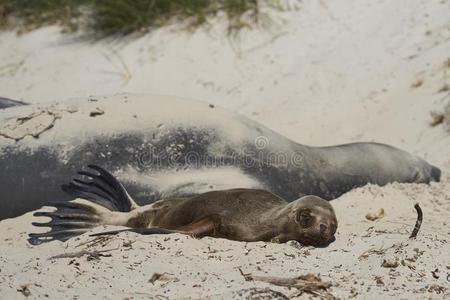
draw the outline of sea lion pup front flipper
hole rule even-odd
[[[164,234],[169,234],[178,233],[188,235],[192,237],[198,238],[206,236],[214,233],[216,229],[219,225],[219,217],[212,215],[186,225],[181,227],[176,230],[172,230],[168,229],[155,227],[147,228],[131,228],[109,231],[101,232],[89,235],[92,236],[113,235],[118,234],[124,232],[133,232],[138,233],[143,235]]]

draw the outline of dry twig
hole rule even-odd
[[[56,255],[49,258],[50,259],[69,258],[79,258],[85,255],[88,255],[93,258],[98,258],[101,256],[109,256],[107,255],[100,254],[102,253],[112,251],[119,249],[120,248],[115,248],[113,249],[102,250],[98,250],[90,251],[84,250]]]
[[[417,202],[414,207],[416,209],[417,213],[417,218],[415,226],[409,238],[412,239],[416,238],[421,226],[423,218],[423,213],[421,208]]]
[[[300,292],[300,296],[303,293],[308,293],[319,297],[323,299],[338,299],[326,290],[331,287],[331,283],[327,282],[323,282],[319,277],[311,273],[293,278],[285,278],[265,276],[256,276],[249,274],[244,274],[242,270],[238,269],[246,281],[260,281],[265,282],[276,285],[291,288],[296,288]]]

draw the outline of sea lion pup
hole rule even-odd
[[[78,172],[90,180],[75,179],[62,187],[65,192],[77,198],[73,201],[52,203],[57,209],[52,212],[35,212],[34,216],[46,216],[53,219],[47,223],[32,223],[36,226],[51,226],[51,232],[29,234],[29,242],[36,245],[51,240],[65,240],[88,231],[91,228],[101,225],[116,225],[130,227],[126,229],[99,233],[93,235],[114,234],[125,231],[129,231],[145,234],[161,234],[180,233],[198,237],[208,236],[225,238],[240,241],[267,241],[283,243],[289,240],[295,240],[305,245],[324,246],[333,241],[337,226],[337,221],[333,208],[327,201],[316,196],[305,196],[290,203],[268,191],[252,189],[236,189],[208,192],[191,197],[163,199],[145,206],[138,206],[118,180],[106,170],[94,165],[89,165],[90,171]]]

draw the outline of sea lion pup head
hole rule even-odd
[[[310,195],[311,196],[305,196],[289,204],[287,208],[288,210],[288,219],[284,227],[286,238],[297,240],[303,245],[322,246],[326,246],[335,240],[334,235],[336,231],[338,222],[333,208],[329,202],[319,197]]]

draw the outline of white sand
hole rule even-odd
[[[54,299],[76,297],[83,299],[93,296],[117,299],[124,299],[128,297],[143,298],[160,295],[170,298],[240,298],[245,289],[268,288],[280,292],[289,297],[295,295],[296,291],[264,283],[245,281],[238,270],[255,275],[294,277],[312,272],[332,283],[331,293],[343,299],[356,295],[361,298],[399,298],[405,299],[444,298],[450,296],[448,277],[450,270],[449,231],[450,183],[447,181],[429,186],[419,185],[393,184],[385,187],[369,186],[350,192],[333,203],[339,220],[339,227],[335,242],[328,247],[320,249],[309,247],[299,249],[290,244],[282,245],[259,242],[247,243],[208,238],[198,240],[181,235],[161,236],[141,236],[134,234],[122,234],[92,247],[85,243],[96,239],[85,234],[66,243],[54,242],[36,247],[28,245],[26,241],[27,232],[37,231],[30,224],[31,214],[1,222],[0,240],[2,244],[0,255],[1,268],[0,277],[0,286],[4,299],[20,298],[20,286],[27,285],[32,297],[49,296]],[[102,253],[111,256],[90,260],[87,255],[80,258],[49,259],[55,255],[83,250],[114,250]],[[416,240],[408,239],[416,218],[413,204],[419,202],[424,212],[424,222]],[[383,207],[387,215],[374,223],[365,219],[366,213],[377,211]],[[396,260],[400,265],[396,268],[382,268],[383,260]],[[148,282],[155,273],[167,275],[153,283]],[[382,254],[369,252],[366,258],[360,256],[370,250],[383,250]],[[381,281],[377,285],[377,276]]]
[[[444,175],[450,171],[450,136],[442,126],[430,127],[430,111],[441,111],[450,100],[449,92],[437,92],[446,84],[450,84],[450,69],[443,65],[450,57],[450,0],[359,1],[355,0],[335,1],[304,1],[295,12],[271,14],[272,18],[283,25],[267,31],[258,29],[242,33],[239,40],[225,37],[220,24],[188,34],[167,27],[139,39],[122,42],[92,44],[59,34],[57,27],[44,28],[18,37],[10,32],[0,33],[0,96],[35,102],[120,92],[171,94],[210,102],[244,114],[303,144],[322,145],[364,140],[389,143],[419,155],[442,168]],[[37,247],[28,246],[25,234],[34,231],[31,214],[0,222],[0,299],[14,299],[24,297],[18,290],[26,284],[32,298],[87,298],[94,295],[98,298],[242,298],[260,292],[246,289],[268,288],[290,297],[297,292],[265,283],[245,281],[238,269],[256,275],[294,277],[311,272],[332,283],[331,294],[341,298],[450,298],[450,179],[445,176],[444,181],[430,186],[393,184],[385,187],[368,186],[351,192],[333,202],[340,222],[336,242],[326,248],[317,249],[262,243],[244,243],[208,238],[197,240],[182,236],[160,236],[144,237],[133,234],[122,234],[103,244],[76,246],[93,239],[86,235],[65,243],[55,242]],[[85,249],[114,249],[98,260],[87,260],[87,256],[47,260],[53,255]],[[424,211],[424,222],[416,241],[407,240],[417,217],[412,205],[419,201]],[[365,214],[384,208],[386,217],[374,222],[366,221]],[[386,268],[381,266],[384,259],[399,261],[398,268]],[[371,249],[387,249],[364,258],[358,256]],[[154,283],[149,282],[154,273],[166,274]]]

